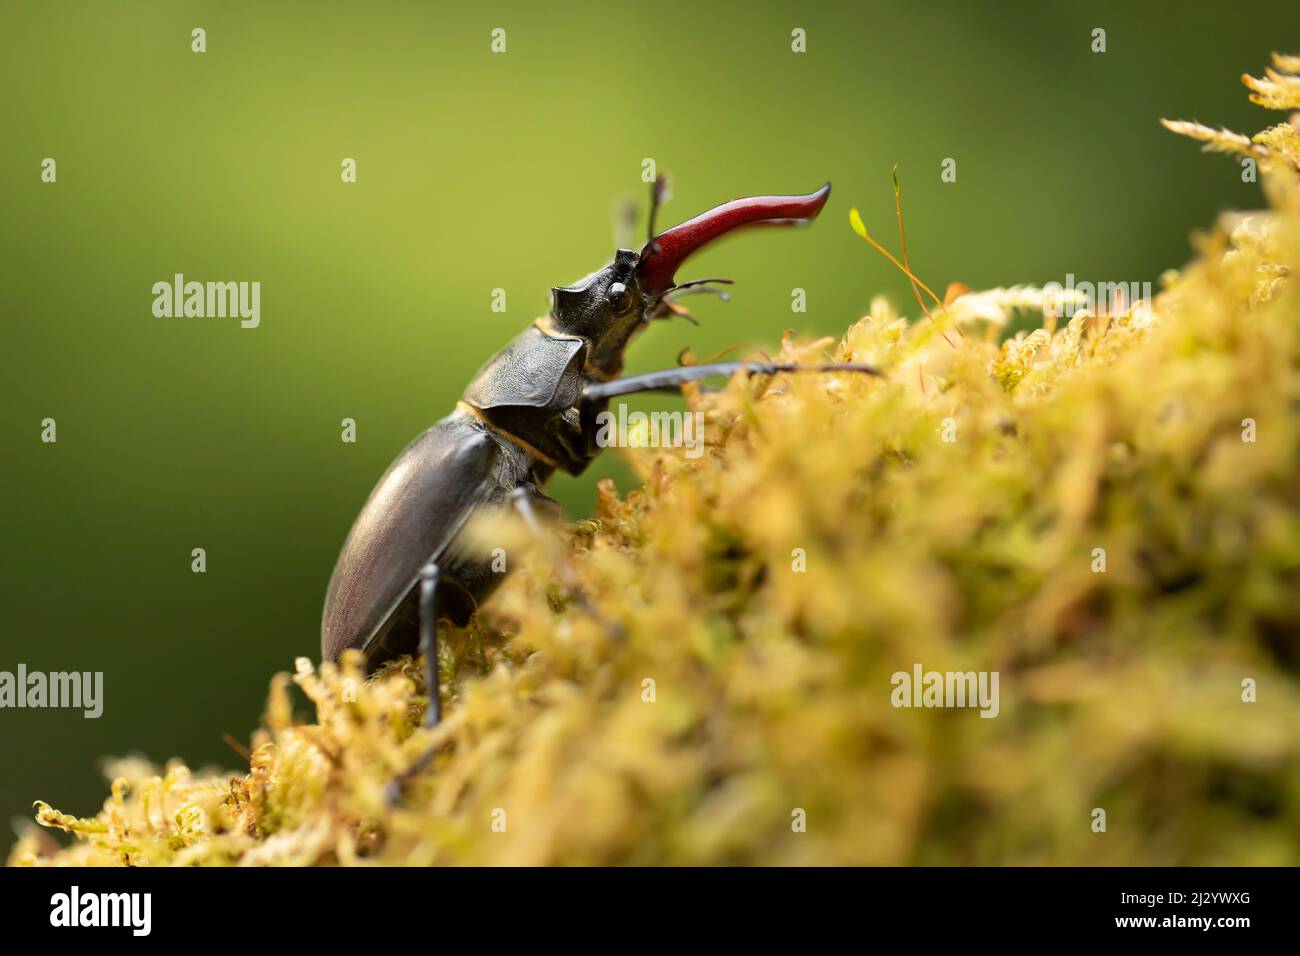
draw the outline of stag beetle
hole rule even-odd
[[[436,724],[440,716],[437,622],[442,615],[463,626],[505,575],[493,572],[489,557],[475,552],[461,538],[468,519],[483,508],[515,508],[537,534],[536,509],[557,509],[540,490],[557,469],[579,475],[598,452],[596,418],[612,397],[647,391],[672,391],[687,382],[739,372],[846,371],[877,373],[866,365],[796,366],[782,363],[730,362],[683,367],[618,379],[627,345],[651,320],[687,313],[668,294],[709,289],[722,278],[675,284],[675,272],[686,258],[722,235],[743,226],[811,223],[826,203],[831,185],[807,195],[739,198],[653,236],[653,222],[663,191],[660,180],[652,191],[649,238],[639,253],[620,247],[611,263],[570,286],[553,288],[551,311],[517,336],[477,372],[453,412],[413,440],[383,474],[352,526],[329,582],[322,617],[322,656],[334,661],[347,649],[359,649],[369,670],[397,656],[418,651],[426,656],[429,696],[426,724]]]

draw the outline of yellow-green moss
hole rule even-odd
[[[1300,864],[1300,296],[1293,276],[1300,259],[1300,135],[1286,123],[1251,139],[1176,123],[1175,127],[1258,161],[1272,209],[1228,220],[1197,240],[1198,260],[1167,280],[1155,303],[1110,315],[1083,315],[1001,340],[1013,309],[1044,306],[1041,290],[1017,288],[958,296],[928,319],[909,324],[882,299],[837,342],[783,343],[782,360],[873,362],[887,378],[846,375],[736,379],[716,395],[689,390],[689,403],[706,414],[707,455],[694,461],[670,449],[627,452],[645,485],[624,500],[603,485],[592,518],[568,530],[569,561],[593,603],[627,630],[616,642],[570,600],[545,556],[508,521],[486,521],[480,533],[526,559],[469,631],[451,631],[445,645],[445,721],[433,732],[418,729],[424,701],[419,666],[404,660],[367,683],[350,660],[340,668],[299,663],[294,679],[316,706],[314,724],[292,718],[285,674],[275,678],[248,774],[203,774],[122,761],[102,812],[80,820],[39,804],[37,821],[76,837],[57,852],[41,830],[21,839],[11,864],[685,863]],[[970,711],[893,709],[889,676],[918,662],[933,670],[998,670],[1002,713],[987,721]],[[1279,57],[1275,73],[1249,84],[1263,106],[1300,109],[1298,61]],[[382,788],[433,741],[443,750],[396,810],[386,810]],[[1258,702],[1241,701],[1243,678],[1257,681]],[[1107,810],[1107,832],[1092,831],[1095,807]],[[806,833],[791,829],[795,810],[806,812]],[[1105,548],[1106,572],[1094,573],[1096,548]]]

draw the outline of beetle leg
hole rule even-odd
[[[437,593],[439,570],[437,564],[431,561],[422,568],[420,574],[419,617],[419,648],[426,658],[427,691],[429,699],[424,722],[426,727],[435,726],[441,720],[440,681],[440,664],[438,658],[437,632],[438,628]]]
[[[580,410],[575,407],[570,407],[560,414],[551,417],[546,424],[547,433],[558,441],[565,449],[571,459],[575,461],[582,461],[592,457],[591,449],[587,445],[587,437],[582,425]],[[533,497],[548,500],[540,492],[536,492]]]
[[[548,554],[559,578],[580,609],[601,627],[612,640],[621,641],[626,635],[621,624],[607,617],[588,598],[567,556],[558,552],[553,539],[539,521],[535,505],[538,500],[552,501],[530,486],[521,484],[512,491],[512,503],[531,533],[536,537]]]
[[[581,393],[582,400],[591,402],[639,392],[675,392],[684,384],[706,378],[731,376],[743,370],[751,374],[774,374],[778,372],[850,372],[881,375],[880,370],[871,365],[842,363],[838,364],[804,365],[755,361],[736,361],[682,367],[637,375],[611,381],[588,384]]]
[[[435,562],[430,561],[420,569],[418,607],[419,619],[419,651],[426,657],[426,677],[428,700],[424,721],[426,729],[438,725],[441,717],[440,684],[440,669],[437,638],[438,620],[437,590],[439,579],[439,568]],[[403,785],[426,768],[442,747],[433,745],[404,771],[389,782],[385,792],[386,801],[391,808],[399,802]]]

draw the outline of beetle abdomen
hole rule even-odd
[[[321,645],[323,659],[335,660],[347,648],[361,649],[373,665],[405,649],[388,639],[391,628],[407,629],[405,606],[416,585],[421,567],[430,560],[439,560],[476,507],[495,493],[498,483],[492,477],[501,451],[496,440],[468,416],[454,414],[431,427],[409,444],[383,474],[354,523],[339,556],[328,587],[322,618]],[[453,591],[457,583],[454,578],[444,578]],[[447,611],[456,611],[454,600]]]

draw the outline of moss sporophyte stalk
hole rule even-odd
[[[564,538],[574,579],[600,614],[622,626],[618,641],[579,607],[552,557],[507,516],[478,522],[475,536],[523,557],[521,566],[466,628],[445,629],[441,648],[443,723],[425,731],[422,667],[403,657],[367,680],[355,655],[273,678],[266,715],[251,739],[248,771],[225,773],[118,760],[103,809],[81,818],[41,805],[9,861],[22,865],[513,864],[1300,864],[1300,480],[1300,322],[1300,124],[1294,118],[1249,137],[1184,122],[1166,125],[1257,166],[1268,209],[1225,217],[1194,240],[1194,261],[1165,275],[1155,296],[1061,307],[1068,290],[1024,286],[933,295],[905,251],[888,252],[857,215],[852,228],[895,259],[916,283],[920,313],[910,322],[881,297],[838,340],[782,341],[779,362],[874,364],[884,375],[736,375],[721,392],[684,388],[690,411],[704,416],[704,453],[691,459],[682,448],[622,448],[642,484],[625,498],[603,483],[591,517],[568,528]],[[999,674],[997,718],[977,720],[968,708],[894,707],[892,675],[929,674]],[[1254,101],[1271,109],[1300,110],[1300,58],[1279,56],[1264,77],[1246,79]],[[432,745],[437,754],[390,809],[383,789]],[[310,721],[293,715],[291,681],[315,708]]]

